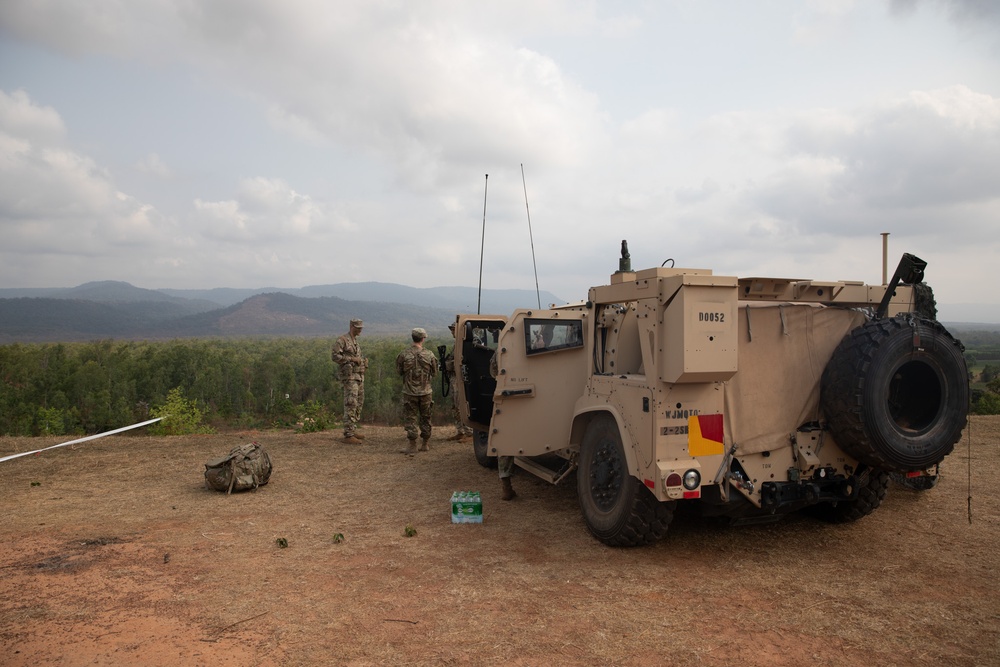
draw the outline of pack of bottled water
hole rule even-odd
[[[477,491],[457,491],[452,493],[451,502],[451,515],[452,523],[482,523],[483,519],[481,494]]]

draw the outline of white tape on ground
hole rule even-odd
[[[15,454],[0,458],[0,463],[20,457],[38,453],[65,446],[80,443],[110,435],[137,428],[151,424],[161,420],[161,417],[102,433],[82,438],[40,449],[32,451]]]

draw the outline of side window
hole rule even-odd
[[[582,322],[578,320],[574,321],[525,319],[525,347],[529,356],[535,354],[582,347],[583,341]]]
[[[466,321],[464,327],[462,338],[464,342],[463,349],[474,349],[494,351],[497,349],[499,334],[504,325],[503,322],[493,321],[488,322],[480,321]]]
[[[500,329],[478,326],[472,328],[472,340],[475,347],[481,349],[488,349],[492,351],[496,351]]]

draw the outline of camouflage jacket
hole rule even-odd
[[[340,368],[340,378],[345,381],[350,380],[359,381],[364,379],[364,374],[369,362],[362,355],[361,349],[357,339],[348,333],[340,336],[332,347],[331,355],[333,362],[338,364]]]
[[[433,390],[431,383],[438,370],[437,360],[432,352],[415,344],[399,354],[396,359],[396,367],[403,380],[403,393],[408,395],[419,396],[431,394]]]
[[[444,359],[444,367],[443,371],[448,379],[452,378],[455,374],[454,359],[454,347],[452,351],[448,352]]]

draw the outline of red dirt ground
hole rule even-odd
[[[943,466],[940,485],[920,493],[894,486],[881,509],[854,524],[834,526],[796,515],[776,524],[733,527],[680,510],[666,540],[649,548],[611,549],[591,538],[581,520],[572,477],[556,488],[519,472],[515,502],[500,502],[496,473],[477,466],[469,446],[444,441],[450,429],[434,437],[431,452],[408,458],[396,453],[403,440],[401,428],[368,427],[365,446],[341,445],[332,433],[265,432],[184,437],[114,436],[0,463],[0,665],[42,665],[526,665],[857,665],[1000,665],[1000,503],[991,483],[1000,476],[1000,417],[978,417]],[[275,463],[268,486],[231,496],[203,489],[203,464],[249,438],[264,444]],[[448,506],[452,490],[483,492],[485,521],[480,525],[452,525]],[[37,449],[61,440],[0,438],[0,456]]]

